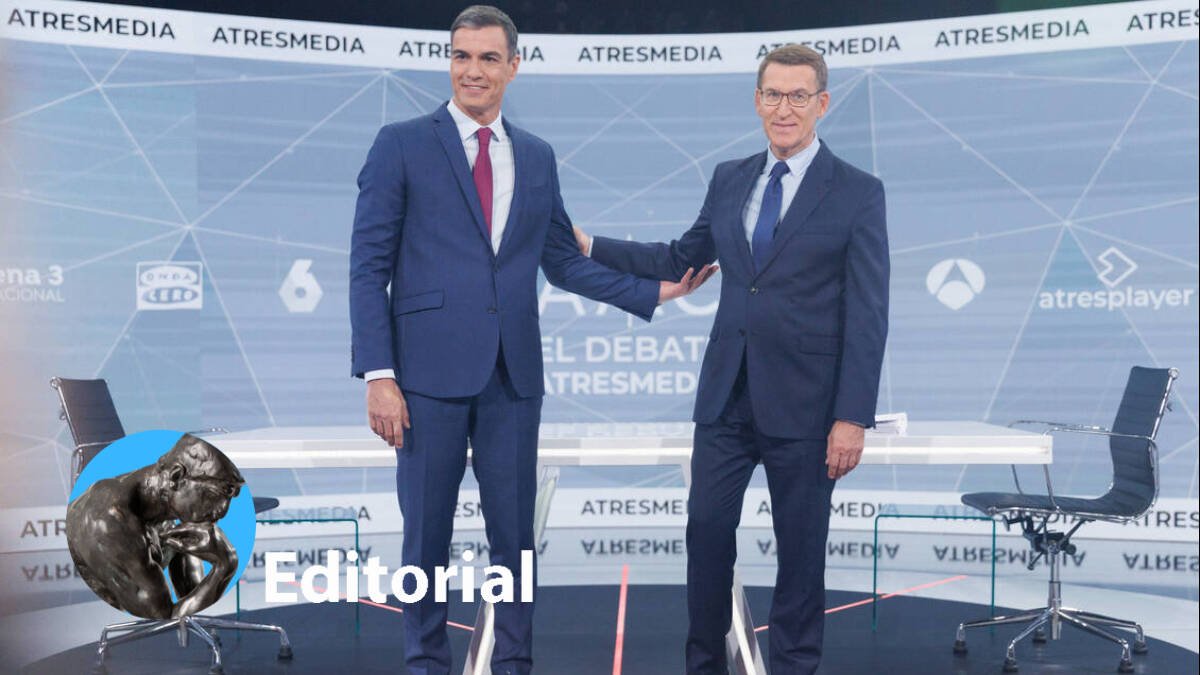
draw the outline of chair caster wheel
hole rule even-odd
[[[1032,642],[1036,644],[1045,644],[1047,641],[1047,635],[1045,631],[1041,629],[1037,629],[1033,634],[1032,638]]]
[[[222,665],[214,665],[209,668],[208,675],[224,675],[224,671]]]
[[[108,671],[105,664],[103,662],[99,662],[94,664],[90,672],[93,675],[108,675]]]
[[[960,656],[964,655],[968,652],[965,640],[955,640],[953,647],[953,654]]]
[[[1148,652],[1148,646],[1147,641],[1143,640],[1141,641],[1135,641],[1132,647],[1133,653],[1138,654],[1144,654]]]
[[[1117,670],[1120,673],[1134,673],[1134,668],[1131,660],[1126,659],[1122,659],[1119,664]]]
[[[278,660],[288,661],[292,660],[293,656],[293,650],[290,645],[280,646],[280,648],[277,656]]]
[[[1006,673],[1013,673],[1019,671],[1018,663],[1015,659],[1006,657],[1004,661],[1002,670]]]

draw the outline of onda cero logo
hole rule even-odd
[[[201,309],[203,302],[203,270],[200,262],[165,261],[166,262],[138,262],[137,267],[136,292],[137,302],[137,310],[170,310]]]

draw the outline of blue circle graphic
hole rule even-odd
[[[151,430],[136,433],[115,441],[98,454],[85,466],[73,488],[69,501],[73,502],[97,481],[129,473],[153,464],[183,437],[183,432],[168,430]],[[238,495],[231,500],[226,515],[217,523],[237,552],[238,560],[236,572],[225,590],[227,594],[238,582],[252,555],[256,531],[256,518],[251,492],[248,485],[243,485]],[[205,573],[209,570],[209,563],[204,563]],[[209,438],[203,439],[215,446]]]

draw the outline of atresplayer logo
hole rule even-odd
[[[138,310],[168,310],[201,309],[203,302],[203,275],[201,262],[161,261],[163,262],[138,262],[137,267],[136,292]]]
[[[929,271],[926,278],[926,288],[938,301],[952,310],[957,311],[972,301],[985,287],[986,277],[982,269],[972,261],[960,258],[942,260],[935,264]]]
[[[1097,276],[1108,288],[1114,288],[1136,271],[1139,267],[1136,263],[1118,249],[1114,247],[1109,247],[1096,258],[1103,266]]]
[[[1126,308],[1158,309],[1191,306],[1197,289],[1185,287],[1152,287],[1140,288],[1126,283],[1139,268],[1138,264],[1129,256],[1116,247],[1111,246],[1095,257],[1096,278],[1104,287],[1092,289],[1069,290],[1062,288],[1042,290],[1038,296],[1038,305],[1041,310],[1088,309],[1114,311]]]

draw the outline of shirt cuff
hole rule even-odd
[[[586,257],[591,258],[592,256],[592,251],[594,244],[595,239],[593,235],[593,237],[589,237],[588,242],[587,250],[583,253]]]
[[[368,382],[378,379],[395,379],[395,374],[393,369],[379,369],[365,372],[364,376],[364,380]]]

